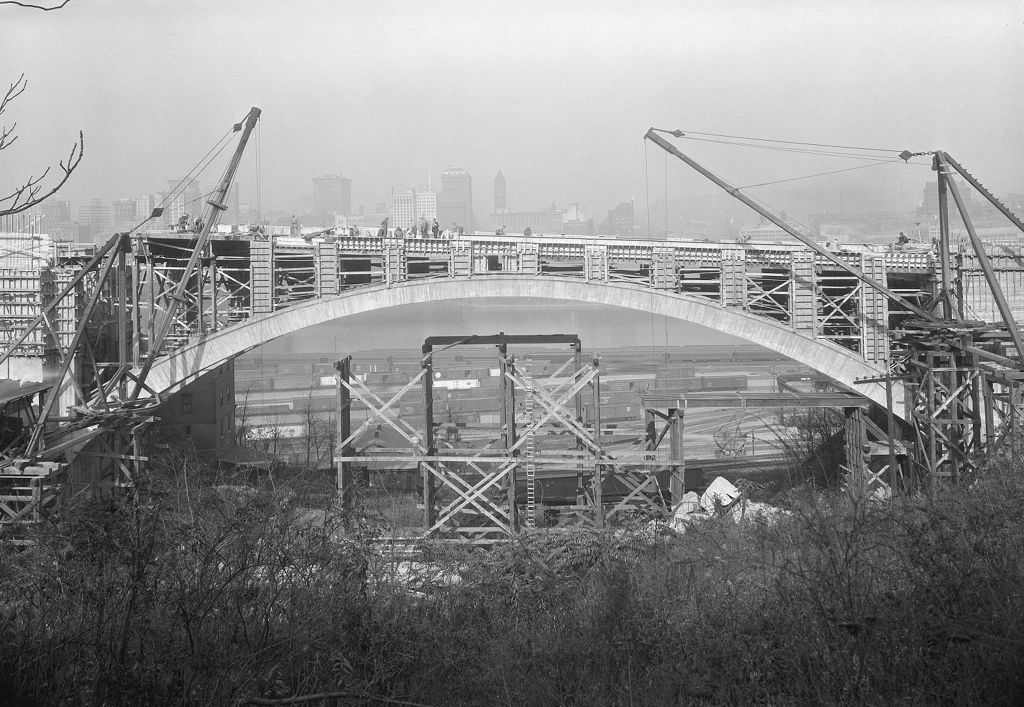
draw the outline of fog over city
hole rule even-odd
[[[507,181],[509,209],[543,209],[575,203],[598,221],[618,203],[634,200],[641,232],[648,202],[655,217],[664,198],[693,203],[716,189],[653,147],[645,151],[642,136],[649,127],[903,150],[947,149],[997,193],[1024,191],[1024,149],[1018,117],[1024,110],[1018,69],[1024,64],[1023,7],[1012,0],[876,2],[452,2],[363,2],[227,0],[74,0],[57,13],[0,4],[0,78],[5,86],[24,72],[30,85],[5,117],[18,121],[19,142],[4,153],[4,186],[64,157],[80,129],[85,133],[86,159],[59,196],[76,204],[92,198],[111,200],[159,190],[189,169],[253,104],[263,110],[257,148],[248,151],[239,174],[242,202],[253,201],[258,154],[264,211],[303,212],[314,175],[339,174],[352,180],[352,207],[372,212],[394,192],[425,185],[450,166],[463,167],[474,177],[474,211],[481,216],[492,212],[491,180],[500,168]],[[931,172],[924,157],[918,165],[890,164],[751,190],[801,219],[810,211],[913,209]],[[869,163],[685,140],[680,147],[740,186]]]

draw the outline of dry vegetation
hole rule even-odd
[[[679,534],[650,528],[541,532],[488,551],[465,552],[437,546],[424,548],[424,572],[412,583],[399,561],[386,561],[372,548],[373,518],[351,520],[345,533],[335,508],[312,510],[279,481],[227,487],[187,463],[157,469],[133,498],[75,503],[36,531],[35,546],[3,549],[0,599],[0,692],[14,704],[295,704],[294,697],[328,694],[306,704],[547,705],[736,704],[1020,704],[1024,697],[1024,483],[1014,469],[993,469],[977,487],[931,500],[915,498],[877,506],[815,491],[794,496],[792,517],[772,526],[713,519]]]

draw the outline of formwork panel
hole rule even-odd
[[[791,304],[792,308],[792,321],[795,330],[813,335],[816,330],[816,298],[815,294],[816,280],[816,271],[814,259],[814,254],[810,251],[792,253],[790,266],[793,277]]]
[[[250,278],[252,293],[251,305],[253,314],[272,312],[274,308],[273,301],[273,256],[272,245],[270,241],[253,241],[250,246]]]
[[[338,261],[338,255],[335,243],[317,242],[315,246],[315,289],[317,298],[339,294]]]

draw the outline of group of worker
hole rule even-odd
[[[407,237],[412,238],[451,238],[456,233],[463,233],[463,227],[454,226],[450,229],[441,230],[438,220],[435,217],[429,225],[425,219],[419,220],[418,229],[416,224],[410,225],[407,230],[395,226],[393,235],[397,238]],[[386,216],[382,221],[377,233],[378,237],[383,238],[390,235],[389,220]]]
[[[187,213],[179,218],[177,224],[171,224],[171,230],[179,232],[190,232],[199,233],[203,230],[204,223],[200,216],[196,216],[193,220]]]

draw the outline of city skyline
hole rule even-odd
[[[221,2],[72,2],[56,14],[4,6],[0,63],[31,82],[10,113],[23,135],[5,155],[5,173],[28,176],[57,161],[82,129],[87,156],[60,196],[77,204],[97,197],[109,202],[157,189],[165,175],[184,174],[252,104],[262,107],[263,119],[238,171],[243,200],[269,211],[298,208],[314,175],[342,174],[353,181],[352,202],[370,209],[397,189],[420,183],[426,168],[459,165],[486,184],[474,194],[473,212],[483,218],[493,208],[490,181],[500,166],[516,209],[576,203],[598,215],[633,197],[638,215],[652,203],[714,192],[701,178],[645,148],[641,138],[649,126],[720,134],[910,150],[947,149],[998,194],[1022,190],[1024,150],[1016,120],[1024,98],[1010,89],[1024,60],[1019,4],[1001,0],[964,5],[945,0],[863,8],[859,2],[808,7],[800,2],[707,4],[656,0],[626,5],[611,2],[480,6],[443,0],[428,7],[358,2],[346,9],[318,0],[279,4],[225,0]],[[694,157],[764,201],[797,214],[791,203],[813,202],[804,212],[885,207],[891,194],[908,201],[931,176],[928,164],[890,163],[813,180],[751,186],[871,163],[688,139],[683,145]],[[368,73],[359,61],[310,65],[309,55],[372,57],[378,68]],[[422,42],[381,42],[380,27],[411,30]],[[251,37],[265,37],[259,57],[248,50]],[[943,52],[934,51],[935,37],[947,37]],[[145,42],[112,41],[140,35]],[[103,53],[92,48],[107,37]]]

